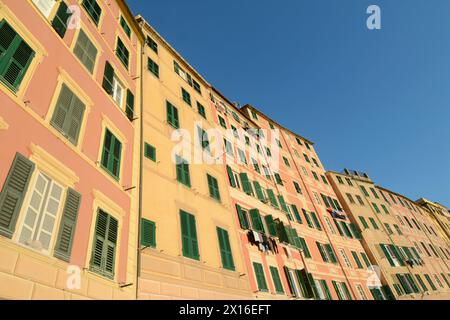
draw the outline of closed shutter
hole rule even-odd
[[[361,255],[367,267],[370,267],[371,265],[371,264],[366,254],[365,253],[361,253]]]
[[[264,194],[260,185],[258,181],[253,181],[253,183],[258,199],[264,202],[266,200]]]
[[[343,297],[339,289],[338,285],[336,281],[332,281],[333,286],[338,296],[338,297],[339,300],[343,300]]]
[[[228,233],[225,229],[217,228],[217,232],[218,236],[220,250],[222,262],[224,268],[230,270],[235,270],[235,268],[229,238]]]
[[[102,166],[110,173],[116,178],[119,178],[122,146],[120,141],[106,128],[102,158]]]
[[[198,244],[195,217],[187,212],[181,211],[180,214],[181,220],[182,238],[183,256],[193,259],[198,260],[200,259],[198,248]]]
[[[358,268],[360,269],[364,268],[363,267],[359,258],[356,252],[355,251],[351,251],[353,257],[355,261]]]
[[[72,15],[73,14],[69,9],[67,5],[64,1],[61,1],[59,7],[55,16],[52,22],[52,25],[55,30],[61,38],[64,38],[67,28],[67,26]]]
[[[0,78],[8,87],[16,92],[25,75],[36,53],[32,49],[9,25],[4,19],[0,24],[0,54],[1,58],[0,65]]]
[[[234,188],[236,188],[236,183],[233,172],[230,166],[227,165],[227,171],[229,179],[230,185]]]
[[[270,201],[273,207],[278,208],[278,204],[274,193],[273,190],[269,189],[266,190]]]
[[[322,230],[322,228],[318,218],[315,212],[311,212],[311,215],[313,219],[317,229],[320,230]]]
[[[169,102],[166,103],[167,115],[167,120],[170,125],[176,129],[180,128],[179,127],[178,109]]]
[[[326,280],[319,280],[320,283],[322,287],[325,292],[325,296],[326,300],[332,300],[332,296],[328,286]]]
[[[242,209],[240,205],[236,204],[236,208],[238,215],[239,220],[241,228],[245,230],[249,229],[249,224],[248,219],[245,212]]]
[[[270,235],[276,237],[277,235],[275,223],[272,215],[266,215],[264,218]]]
[[[114,94],[113,93],[113,85],[114,73],[114,69],[110,63],[108,62],[110,61],[106,61],[104,75],[103,81],[102,85],[106,92],[110,95]]]
[[[245,193],[249,195],[253,195],[253,192],[251,184],[246,173],[241,173],[239,174],[243,189]]]
[[[399,262],[401,266],[404,266],[405,264],[403,260],[403,258],[400,253],[399,251],[395,245],[389,245],[389,247],[394,254],[396,258]]]
[[[271,265],[270,269],[276,292],[276,293],[280,294],[284,294],[284,290],[282,285],[278,270],[276,267],[272,267]]]
[[[329,208],[331,207],[328,201],[326,196],[323,194],[321,194],[322,199],[326,207]]]
[[[288,212],[288,208],[285,201],[283,196],[281,195],[279,195],[278,198],[278,200],[282,210],[285,212]]]
[[[152,221],[145,219],[141,219],[141,246],[155,248],[156,246],[156,224]]]
[[[383,293],[387,300],[395,300],[395,298],[392,292],[392,291],[389,286],[385,285],[386,286],[382,286],[382,289],[381,287]]]
[[[11,239],[14,232],[17,220],[31,177],[35,167],[34,163],[33,163],[19,153],[17,153],[11,167],[0,194],[0,234]]]
[[[127,118],[131,121],[135,120],[134,119],[134,110],[135,98],[132,92],[128,89],[127,91],[126,106],[126,112]]]
[[[347,237],[349,238],[353,238],[353,236],[349,228],[345,222],[343,221],[339,221],[340,224],[342,229]]]
[[[262,264],[257,263],[253,263],[253,265],[257,282],[258,284],[259,291],[263,291],[264,292],[268,291],[267,283],[266,282]]]
[[[71,261],[70,260],[71,254],[77,221],[81,200],[81,195],[72,189],[68,189],[62,217],[59,229],[59,233],[56,244],[54,256],[58,258],[67,262]]]
[[[262,221],[259,210],[257,209],[252,209],[249,211],[252,224],[253,230],[258,231],[264,233],[264,229]]]
[[[92,42],[83,30],[80,30],[76,44],[73,51],[75,55],[92,75],[94,68],[97,55],[98,51]]]

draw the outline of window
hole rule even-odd
[[[282,284],[278,270],[276,267],[270,266],[270,270],[275,288],[277,294],[284,294],[284,290]]]
[[[318,174],[317,176],[316,172],[312,171],[313,176],[316,181],[319,181]]]
[[[146,43],[157,55],[158,53],[158,44],[152,39],[148,36],[147,35]]]
[[[229,239],[228,231],[225,230],[218,227],[217,226],[217,231],[220,250],[223,268],[234,271],[235,269],[232,253],[231,247]]]
[[[304,156],[305,161],[309,163],[310,163],[310,161],[309,157],[305,154],[303,154]]]
[[[300,138],[296,137],[296,141],[298,145],[302,146],[303,144]]]
[[[372,205],[376,213],[381,213],[381,212],[378,206],[376,205],[378,204],[372,203]]]
[[[207,174],[207,178],[210,196],[218,201],[220,201],[221,200],[220,195],[218,183],[217,179]]]
[[[189,92],[188,92],[183,88],[181,88],[182,92],[182,97],[183,101],[187,103],[190,107],[191,105],[191,98]]]
[[[302,193],[302,191],[300,185],[296,182],[294,181],[293,183],[297,193],[301,195]]]
[[[29,203],[25,207],[24,212],[25,216],[18,240],[21,243],[42,251],[48,253],[56,235],[55,231],[56,227],[57,216],[62,205],[63,195],[64,191],[63,187],[40,172],[38,172],[34,186],[30,188],[31,196]]]
[[[346,178],[347,183],[349,186],[353,186],[353,184],[351,180],[352,179]]]
[[[389,224],[385,223],[384,224],[384,225],[388,234],[391,235],[393,234],[392,229],[391,229]]]
[[[254,169],[258,174],[261,174],[260,168],[258,163],[257,160],[256,160],[252,158],[252,161]]]
[[[112,85],[112,94],[111,96],[115,103],[120,107],[122,106],[123,102],[124,91],[125,91],[124,87],[116,75],[114,75]]]
[[[123,16],[121,14],[120,20],[120,24],[125,33],[128,37],[129,39],[131,36],[131,30],[128,24]]]
[[[266,153],[268,157],[272,157],[272,154],[270,148],[266,147]]]
[[[351,300],[351,296],[348,290],[348,289],[347,285],[343,282],[332,281],[334,288],[338,296],[339,300]]]
[[[381,204],[381,206],[384,212],[389,215],[390,214],[388,210],[385,205]]]
[[[92,254],[90,265],[91,270],[104,276],[110,278],[114,278],[116,256],[118,235],[118,221],[113,217],[99,208],[96,224],[93,243]]]
[[[159,65],[154,62],[151,58],[148,58],[148,70],[154,75],[158,78],[159,78]]]
[[[433,291],[436,291],[437,289],[433,282],[432,282],[431,278],[428,274],[424,274],[425,277]]]
[[[361,197],[362,196],[356,195],[356,197],[358,201],[361,206],[365,206],[364,202]]]
[[[376,199],[379,199],[379,197],[377,193],[374,188],[370,188],[370,189],[372,193]]]
[[[6,86],[14,91],[17,91],[36,53],[31,48],[14,30],[5,20],[0,22],[0,37],[1,41],[0,46],[0,54],[1,58],[0,69],[0,79]]]
[[[167,121],[173,128],[178,129],[179,129],[179,125],[178,110],[176,107],[169,102],[167,100],[166,104],[167,114]]]
[[[369,195],[365,187],[364,186],[360,186],[360,188],[363,193],[366,197],[369,197]]]
[[[79,98],[64,84],[63,84],[58,98],[52,118],[50,123],[68,139],[72,144],[77,145],[85,110],[85,106]]]
[[[258,117],[255,111],[253,110],[251,110],[251,113],[254,120],[258,120]]]
[[[181,230],[182,246],[182,250],[183,256],[192,259],[196,260],[200,260],[198,245],[196,226],[196,221],[195,216],[191,214],[181,210],[180,212]]]
[[[192,82],[192,86],[196,92],[197,91],[200,95],[201,93],[201,88],[199,83],[193,79]]]
[[[347,193],[346,195],[348,199],[351,204],[354,204],[355,202],[351,194]]]
[[[238,148],[238,153],[241,164],[243,164],[247,165],[247,161],[246,156],[244,151]]]
[[[206,114],[205,107],[201,104],[198,102],[197,103],[197,109],[199,114],[205,119],[206,119]]]
[[[344,184],[344,182],[340,176],[336,176],[337,180],[338,180],[339,184]]]
[[[156,162],[156,148],[153,146],[147,143],[145,143],[144,152],[145,157],[155,162]]]
[[[210,152],[210,148],[209,139],[207,132],[202,129],[203,128],[198,127],[198,133],[200,145],[202,148],[202,149],[207,151]]]
[[[403,234],[400,228],[397,224],[394,224],[394,227],[399,235],[403,235]]]
[[[117,41],[116,51],[116,55],[127,69],[128,69],[129,65],[129,52],[122,40],[121,41],[120,36]]]
[[[96,0],[83,0],[82,4],[85,9],[91,18],[98,27],[102,11],[101,7],[98,4]]]
[[[359,295],[362,301],[363,300],[368,300],[368,299],[364,291],[362,286],[358,284],[357,283],[356,287],[358,291]]]
[[[61,38],[64,38],[68,26],[66,25],[69,23],[72,13],[65,2],[61,1],[51,25]],[[41,0],[33,0],[33,2],[38,3],[47,7],[46,8],[44,15],[48,18],[52,10],[51,7],[57,2],[54,0],[43,1]],[[50,7],[47,6],[50,3],[51,3]]]
[[[226,152],[228,156],[233,157],[234,155],[233,147],[231,143],[228,140],[224,139],[224,143]]]
[[[352,266],[349,259],[348,260],[348,256],[346,254],[344,249],[340,248],[339,247],[339,251],[343,259],[346,266],[346,267],[351,268],[352,268]]]
[[[324,219],[329,229],[332,234],[336,234],[336,232],[332,225],[332,224],[329,218],[328,217],[324,217]]]
[[[363,269],[363,266],[356,252],[355,251],[351,251],[353,257],[356,263],[358,269]]]
[[[376,223],[374,218],[370,217],[369,220],[370,221],[372,225],[375,230],[379,230],[379,228],[377,224],[378,223]]]
[[[279,173],[274,173],[274,177],[277,184],[282,185],[283,185],[283,181]]]
[[[109,173],[114,177],[118,179],[120,175],[121,155],[122,151],[122,145],[120,141],[113,135],[109,129],[106,129],[103,147],[101,166]]]
[[[302,166],[302,170],[304,175],[307,176],[308,176],[308,173],[306,168]]]
[[[220,116],[218,116],[220,126],[221,125],[224,129],[228,129],[227,128],[226,122],[224,118]]]
[[[369,229],[369,227],[367,223],[367,222],[364,217],[360,216],[359,215],[359,219],[364,228],[365,229]]]
[[[322,180],[324,184],[328,185],[328,181],[326,177],[323,175],[321,175]]]
[[[155,248],[156,246],[156,224],[152,221],[143,218],[142,220],[141,218],[141,246],[148,248],[148,247]]]
[[[176,169],[177,181],[188,187],[191,187],[190,175],[189,168],[189,164],[183,159],[178,156],[176,156],[176,160],[177,164],[176,165]]]
[[[290,165],[289,160],[285,157],[283,157],[283,160],[286,166],[289,167],[290,167]]]
[[[263,268],[262,264],[254,262],[253,265],[254,270],[256,279],[257,281],[259,291],[263,292],[267,292],[268,290],[267,283],[265,277]]]

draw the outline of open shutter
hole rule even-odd
[[[281,221],[276,224],[276,229],[278,237],[280,241],[285,243],[289,243],[289,240],[287,232],[283,223]]]
[[[355,238],[359,240],[361,239],[361,235],[358,229],[354,223],[350,223],[350,228]]]
[[[275,223],[272,215],[266,215],[264,218],[270,235],[276,237],[277,235]]]
[[[316,242],[317,247],[324,262],[329,262],[328,259],[328,257],[324,248],[322,244],[318,242]]]
[[[135,98],[131,91],[128,88],[127,92],[126,103],[126,112],[127,118],[131,121],[135,120],[134,119],[134,110]]]
[[[301,244],[301,248],[302,248],[306,258],[311,258],[311,254],[308,247],[305,239],[300,237],[299,236],[299,240]]]
[[[309,282],[308,278],[308,274],[307,274],[305,269],[301,269],[303,270],[296,270],[296,275],[301,287],[302,292],[304,297],[310,299],[310,298],[314,298],[314,293],[312,288]]]
[[[284,266],[284,269],[285,275],[287,279],[290,291],[295,298],[297,295],[295,288],[294,279],[292,279],[290,272],[288,267]]]
[[[380,244],[380,247],[383,252],[385,256],[388,260],[390,265],[393,266],[395,266],[394,262],[391,257],[389,253],[387,248],[384,246],[386,245]]]
[[[299,224],[303,224],[301,216],[296,205],[292,204],[291,207],[294,214],[294,216],[296,220]]]
[[[106,61],[104,74],[103,83],[102,85],[106,92],[110,95],[114,94],[113,93],[113,83],[114,73],[114,69],[110,63],[108,62],[110,61]]]
[[[318,230],[322,230],[321,225],[317,216],[315,212],[311,212],[311,215],[314,221],[314,223],[316,227]]]
[[[330,244],[326,244],[325,247],[329,257],[330,257],[332,263],[337,263],[337,259],[333,249],[332,250],[332,246]]]
[[[235,180],[233,172],[230,166],[227,165],[227,171],[229,179],[230,185],[234,188],[236,188],[237,185]]]
[[[67,5],[64,1],[61,1],[57,12],[52,22],[52,25],[55,30],[61,38],[64,38],[67,29],[67,25],[72,14]]]
[[[33,172],[35,167],[34,163],[33,163],[19,153],[17,153],[9,172],[0,194],[0,234],[11,239],[14,232],[17,220],[24,198],[27,189]]]
[[[253,230],[258,231],[264,233],[264,229],[261,217],[258,209],[252,209],[249,211],[252,224]]]
[[[258,199],[264,202],[266,200],[264,194],[260,185],[258,181],[253,181],[253,183]]]
[[[244,192],[248,194],[249,195],[253,195],[253,192],[251,184],[246,173],[240,173],[239,175],[241,180]]]
[[[389,245],[389,246],[391,250],[394,254],[398,261],[399,261],[400,265],[404,266],[405,264],[403,260],[403,258],[399,251],[395,245]]]
[[[236,208],[238,215],[239,220],[241,228],[245,230],[249,229],[249,225],[247,217],[245,213],[242,209],[240,205],[236,204]]]
[[[287,213],[288,211],[289,213],[288,208],[285,201],[283,196],[281,195],[279,195],[278,198],[278,200],[280,204],[282,210]]]
[[[273,207],[278,208],[278,204],[274,193],[273,190],[269,189],[266,190],[269,197],[269,199]]]
[[[333,286],[338,296],[339,301],[340,300],[343,300],[343,298],[338,286],[337,282],[336,281],[332,281]]]
[[[74,238],[78,215],[79,210],[81,201],[81,195],[72,189],[68,189],[62,217],[61,221],[54,255],[58,258],[67,262],[69,262]]]

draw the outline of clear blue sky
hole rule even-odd
[[[320,157],[328,170],[340,170],[345,167],[368,172],[377,183],[412,198],[426,197],[450,206],[450,0],[444,0],[292,0],[288,1],[250,0],[187,0],[157,1],[128,0],[133,12],[140,13],[211,83],[233,101],[252,104],[277,121],[315,142]],[[369,31],[366,27],[366,8],[372,4],[380,5],[382,12],[382,31]]]

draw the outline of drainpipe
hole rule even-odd
[[[139,289],[139,280],[141,268],[141,251],[140,244],[142,212],[143,186],[143,165],[144,147],[143,141],[144,137],[143,130],[144,120],[143,118],[144,114],[143,93],[144,89],[143,84],[144,69],[143,65],[144,59],[143,59],[145,51],[145,39],[141,49],[141,58],[140,56],[141,64],[140,89],[140,131],[139,146],[140,150],[139,169],[139,195],[138,212],[137,249],[137,261],[136,284],[136,299],[138,299]],[[142,23],[141,21],[141,28],[143,28]]]

